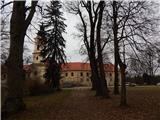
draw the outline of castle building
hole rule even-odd
[[[91,86],[91,70],[90,65],[89,63],[75,62],[69,62],[71,63],[67,63],[63,65],[62,64],[61,77],[61,81],[62,86],[66,84],[81,85],[87,86]],[[29,74],[31,80],[37,80],[41,83],[44,83],[45,81],[44,76],[46,68],[46,66],[45,64],[41,62],[42,58],[40,54],[41,46],[43,42],[41,37],[39,36],[38,35],[35,39],[35,45],[33,55],[33,62],[30,66],[31,70],[30,76]],[[114,65],[110,63],[104,65],[105,70],[105,74],[108,85],[114,85]]]
[[[64,84],[69,83],[81,85],[87,86],[91,86],[91,70],[90,65],[89,63],[75,62],[71,62],[69,63],[64,64],[66,65],[62,65],[62,71],[61,75],[62,75],[61,83]],[[104,66],[105,70],[106,82],[107,80],[108,85],[114,85],[114,65],[110,63],[109,64],[105,64]]]
[[[60,82],[62,85],[67,84],[84,85],[91,86],[91,70],[90,65],[89,63],[75,62],[71,62],[62,65],[61,76],[61,80]],[[33,55],[33,62],[30,66],[31,71],[28,78],[29,79],[33,81],[37,81],[39,83],[43,84],[45,81],[44,75],[46,71],[46,64],[42,63],[41,60],[42,60],[41,51],[43,46],[43,42],[45,42],[45,36],[43,24],[41,27],[40,25],[40,30],[37,34],[37,36],[35,39],[35,45]],[[104,65],[105,73],[106,78],[108,85],[114,85],[114,65],[110,63]],[[120,75],[119,78],[120,80]]]

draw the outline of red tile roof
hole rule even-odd
[[[62,71],[90,71],[91,70],[90,65],[89,63],[77,62],[69,62],[71,63],[62,64]],[[110,63],[109,64],[105,64],[104,67],[106,72],[113,72],[114,70],[114,65]],[[23,65],[23,69],[27,72],[31,72],[31,65]]]
[[[89,63],[75,62],[69,62],[71,63],[67,63],[64,65],[63,63],[62,67],[62,71],[90,71],[91,70],[90,65]],[[114,70],[114,65],[110,63],[109,64],[105,64],[104,67],[106,72],[113,72]]]

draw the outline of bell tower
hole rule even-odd
[[[45,40],[45,35],[43,22],[40,26],[40,30],[38,31],[37,36],[35,39],[35,43],[33,55],[33,63],[41,63],[42,58],[41,54],[42,46]]]

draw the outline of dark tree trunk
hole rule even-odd
[[[119,95],[119,84],[118,71],[118,63],[117,65],[118,61],[116,60],[115,60],[114,73],[114,93],[115,95]],[[116,56],[116,54],[114,55]],[[116,59],[118,58],[114,58]]]
[[[126,65],[122,63],[120,63],[121,77],[121,99],[120,106],[127,106],[127,102],[126,91],[126,87],[125,82],[126,84],[126,78],[125,73]]]
[[[95,54],[96,50],[95,52],[95,29],[97,18],[97,13],[95,13],[95,17],[93,21],[93,16],[91,11],[92,11],[91,3],[90,2],[92,1],[88,1],[89,6],[90,5],[89,9],[90,9],[88,13],[89,15],[91,29],[90,32],[90,44],[89,55],[90,53],[89,57],[91,66],[91,68],[93,71],[93,77],[95,82],[96,88],[96,96],[102,96],[102,92],[101,83],[99,77],[97,62]]]
[[[8,78],[7,82],[8,90],[8,95],[4,105],[2,108],[3,109],[5,113],[13,113],[25,109],[25,105],[23,101],[23,83],[25,78],[24,75],[25,74],[23,70],[23,51],[24,39],[28,25],[29,25],[35,11],[35,6],[37,3],[37,1],[32,4],[33,5],[28,17],[25,19],[26,18],[25,14],[26,10],[25,5],[25,1],[14,1],[13,4],[13,9],[10,24],[10,45],[9,56],[6,62]]]
[[[105,72],[104,67],[102,54],[101,39],[101,30],[102,20],[103,12],[105,4],[104,1],[100,1],[99,6],[100,8],[98,21],[97,26],[97,33],[96,31],[97,35],[96,37],[97,48],[98,58],[98,62],[99,72],[100,78],[99,80],[101,84],[102,94],[103,97],[109,98],[108,88],[107,87],[107,83],[105,77]]]
[[[93,73],[92,75],[95,83],[95,88],[96,88],[96,96],[102,96],[102,88],[101,88],[101,83],[100,83],[99,74],[98,74],[98,66],[97,66],[97,62],[94,54],[93,55],[91,55],[91,57],[90,57],[90,65],[91,65],[91,69],[92,69]],[[93,57],[92,57],[93,56]]]
[[[11,36],[10,45],[9,56],[6,63],[8,75],[8,79],[7,83],[8,87],[8,96],[5,102],[5,109],[10,112],[18,111],[26,108],[22,98],[23,96],[23,85],[24,79],[23,74],[24,76],[23,69],[23,46],[25,33],[24,29],[25,19],[25,2],[14,2],[13,6],[13,10],[11,19],[10,30],[10,38]]]
[[[118,78],[118,67],[117,67],[119,63],[121,74],[121,100],[120,104],[121,106],[125,106],[127,105],[126,90],[125,81],[126,83],[125,72],[126,66],[122,61],[120,57],[119,50],[119,45],[118,47],[119,42],[117,37],[118,33],[118,26],[117,22],[118,12],[117,2],[115,1],[113,1],[113,19],[114,21],[113,26],[114,42],[114,48],[115,64],[115,79],[114,90],[114,94],[118,94],[119,92],[118,81],[119,83]]]
[[[117,55],[118,57],[117,53],[118,55],[118,41],[117,36],[118,32],[117,17],[118,13],[117,9],[117,5],[116,1],[113,1],[113,6],[112,4],[113,8],[113,18],[114,22],[113,23],[113,27],[114,41],[114,59],[115,63],[114,70],[114,93],[115,95],[119,94],[119,87],[118,72],[118,60]]]
[[[92,69],[91,71],[91,75],[90,79],[91,79],[92,86],[91,90],[96,90],[96,85],[95,80],[93,76],[93,72],[94,73]]]
[[[88,54],[90,62],[90,66],[92,71],[92,83],[94,84],[91,84],[96,86],[94,86],[96,89],[96,95],[99,96],[103,96],[102,88],[101,86],[101,82],[99,78],[98,66],[95,53],[96,53],[95,46],[95,28],[97,21],[98,12],[99,8],[99,4],[98,7],[97,6],[96,11],[92,12],[93,10],[94,5],[92,5],[91,1],[87,1],[87,2],[86,4],[83,0],[82,3],[86,9],[88,13],[90,22],[90,45],[87,39],[87,31],[86,33],[87,29],[85,28],[87,28],[83,18],[80,9],[78,12],[82,21],[84,29],[84,42],[87,49]],[[94,13],[94,17],[93,15]]]
[[[83,18],[82,15],[81,11],[79,9],[79,12],[78,12],[82,22],[84,29],[84,39],[83,40],[88,53],[89,61],[90,59],[91,74],[92,89],[93,90],[97,90],[97,82],[96,82],[98,79],[98,73],[94,70],[98,68],[93,68],[97,66],[94,66],[95,53],[94,50],[94,44],[92,44],[92,42],[94,43],[94,38],[93,40],[94,36],[94,32],[92,35],[89,35],[93,37],[89,39],[93,41],[91,41],[90,42],[91,45],[89,45],[89,42],[87,36],[87,27]],[[93,32],[93,27],[91,27],[91,31]],[[92,49],[91,47],[92,45]]]

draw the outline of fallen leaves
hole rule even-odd
[[[72,92],[64,90],[64,91],[57,93],[49,95],[44,96],[32,97],[26,98],[25,100],[29,108],[25,111],[17,114],[8,119],[9,120],[54,120],[108,120],[160,120],[160,87],[128,87],[127,89],[128,101],[129,107],[123,108],[119,107],[120,100],[120,96],[115,95],[111,95],[111,99],[102,99],[99,97],[94,97],[94,92],[88,89],[76,89],[72,90]]]

